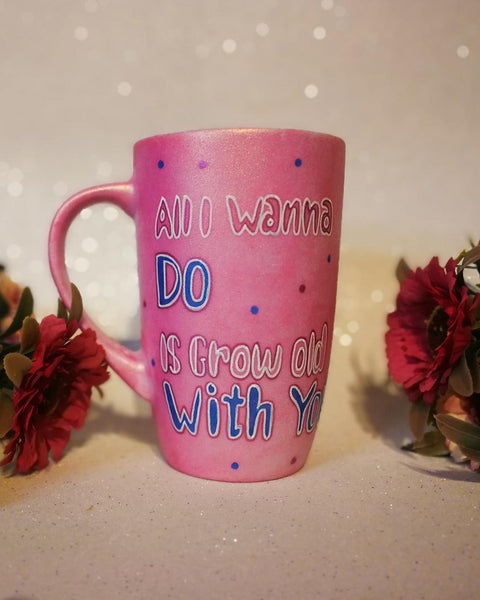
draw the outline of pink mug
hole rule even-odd
[[[70,286],[64,257],[67,229],[81,210],[96,203],[109,202],[124,210],[136,223],[141,312],[141,350],[131,351],[103,334],[85,313],[80,326],[95,328],[112,368],[141,396],[151,403],[162,453],[170,466],[193,476],[224,481],[248,482],[274,479],[292,474],[303,466],[310,450],[322,407],[332,341],[338,267],[344,172],[345,143],[332,135],[296,130],[258,129],[218,129],[159,135],[135,143],[133,176],[129,182],[102,185],[79,192],[63,203],[52,223],[49,242],[50,267],[61,297],[69,306]]]

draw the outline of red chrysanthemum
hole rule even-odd
[[[408,396],[410,401],[415,402],[421,399],[428,404],[433,404],[438,393],[444,393],[453,367],[471,341],[474,306],[477,300],[473,302],[466,287],[457,285],[456,270],[456,262],[451,258],[444,268],[439,265],[438,258],[434,257],[425,269],[419,269],[410,272],[402,282],[397,299],[396,311],[388,315],[387,321],[389,329],[386,335],[386,346],[389,371],[393,378],[402,385]]]
[[[78,429],[83,425],[90,403],[92,387],[100,385],[108,379],[104,349],[96,341],[96,334],[91,330],[86,330],[73,337],[78,328],[77,320],[73,319],[66,323],[64,319],[51,315],[43,319],[40,324],[40,335],[32,358],[33,362],[31,369],[24,377],[20,386],[14,390],[13,399],[15,414],[12,427],[13,435],[5,449],[6,457],[1,464],[7,464],[15,460],[15,471],[22,472],[44,468],[48,463],[50,451],[55,461],[59,460],[65,447],[69,440],[72,427]]]

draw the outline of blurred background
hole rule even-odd
[[[474,0],[127,0],[0,0],[0,74],[2,85],[0,97],[0,258],[14,279],[33,288],[38,313],[54,311],[57,295],[49,274],[46,248],[49,223],[62,201],[79,189],[102,182],[127,180],[132,172],[132,144],[144,136],[188,129],[245,126],[300,128],[332,133],[346,139],[347,159],[342,250],[369,252],[373,256],[401,256],[426,263],[434,253],[445,259],[480,237],[480,1]],[[80,287],[88,309],[109,334],[124,338],[134,336],[138,301],[133,223],[113,207],[101,206],[83,212],[72,229],[66,258],[72,278]]]

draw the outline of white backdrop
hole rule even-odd
[[[96,0],[0,0],[0,203],[0,258],[16,279],[33,287],[39,311],[53,309],[56,296],[47,266],[46,245],[49,223],[58,205],[74,191],[96,183],[129,179],[131,172],[131,146],[137,139],[157,133],[209,127],[254,126],[305,128],[339,135],[348,142],[343,244],[347,246],[365,248],[381,253],[447,257],[463,247],[468,237],[480,238],[479,168],[480,148],[480,4],[479,0]],[[130,336],[137,305],[133,224],[116,210],[100,208],[84,215],[72,232],[68,261],[72,278],[80,285],[88,308],[106,329],[117,336]]]

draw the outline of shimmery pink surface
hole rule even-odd
[[[296,434],[298,411],[289,396],[290,385],[297,385],[305,396],[316,378],[318,389],[323,389],[326,382],[334,315],[343,182],[344,143],[337,138],[299,131],[247,130],[205,131],[154,137],[140,142],[135,147],[134,183],[138,201],[137,225],[142,307],[142,344],[155,390],[153,408],[162,449],[168,462],[180,470],[207,478],[245,481],[280,477],[296,471],[304,464],[313,439],[313,433]],[[325,197],[333,201],[332,235],[266,235],[244,231],[240,236],[233,233],[226,201],[227,196],[234,196],[241,211],[254,215],[258,198],[274,194],[283,203],[297,198],[321,202]],[[233,349],[240,344],[271,349],[273,356],[278,344],[283,350],[283,368],[276,379],[233,378],[227,364],[221,364],[217,377],[192,375],[189,360],[189,342],[196,335]],[[183,267],[193,258],[199,258],[209,266],[212,282],[210,299],[204,309],[198,312],[187,310],[181,299],[169,308],[158,309],[154,264],[157,253],[168,253]],[[260,386],[262,399],[273,403],[273,427],[270,439],[264,440],[259,431],[254,439],[247,439],[245,429],[246,407],[239,408],[238,421],[244,432],[235,440],[227,437],[228,406],[220,400],[237,383],[244,397],[249,386],[256,383]],[[312,330],[320,340],[323,322],[328,328],[323,372],[294,379],[290,369],[292,348],[299,336],[309,340]],[[160,198],[165,197],[172,212],[175,198],[190,198],[193,216],[190,235],[168,240],[164,229],[159,239],[155,239],[155,224]],[[162,387],[165,380],[171,384],[178,406],[190,415],[196,390],[201,388],[202,400],[197,434],[179,433],[172,427]],[[160,333],[176,335],[181,345],[175,351],[183,369],[177,374],[163,373],[159,352]],[[207,431],[207,385],[214,382],[219,409],[220,429],[218,437],[212,438]],[[212,226],[210,235],[204,239],[200,233],[199,212],[204,195],[212,202]],[[200,358],[206,354],[202,341]],[[251,307],[258,307],[258,314],[252,314]],[[159,159],[163,161],[163,168],[158,168]],[[302,165],[294,165],[299,157]]]

